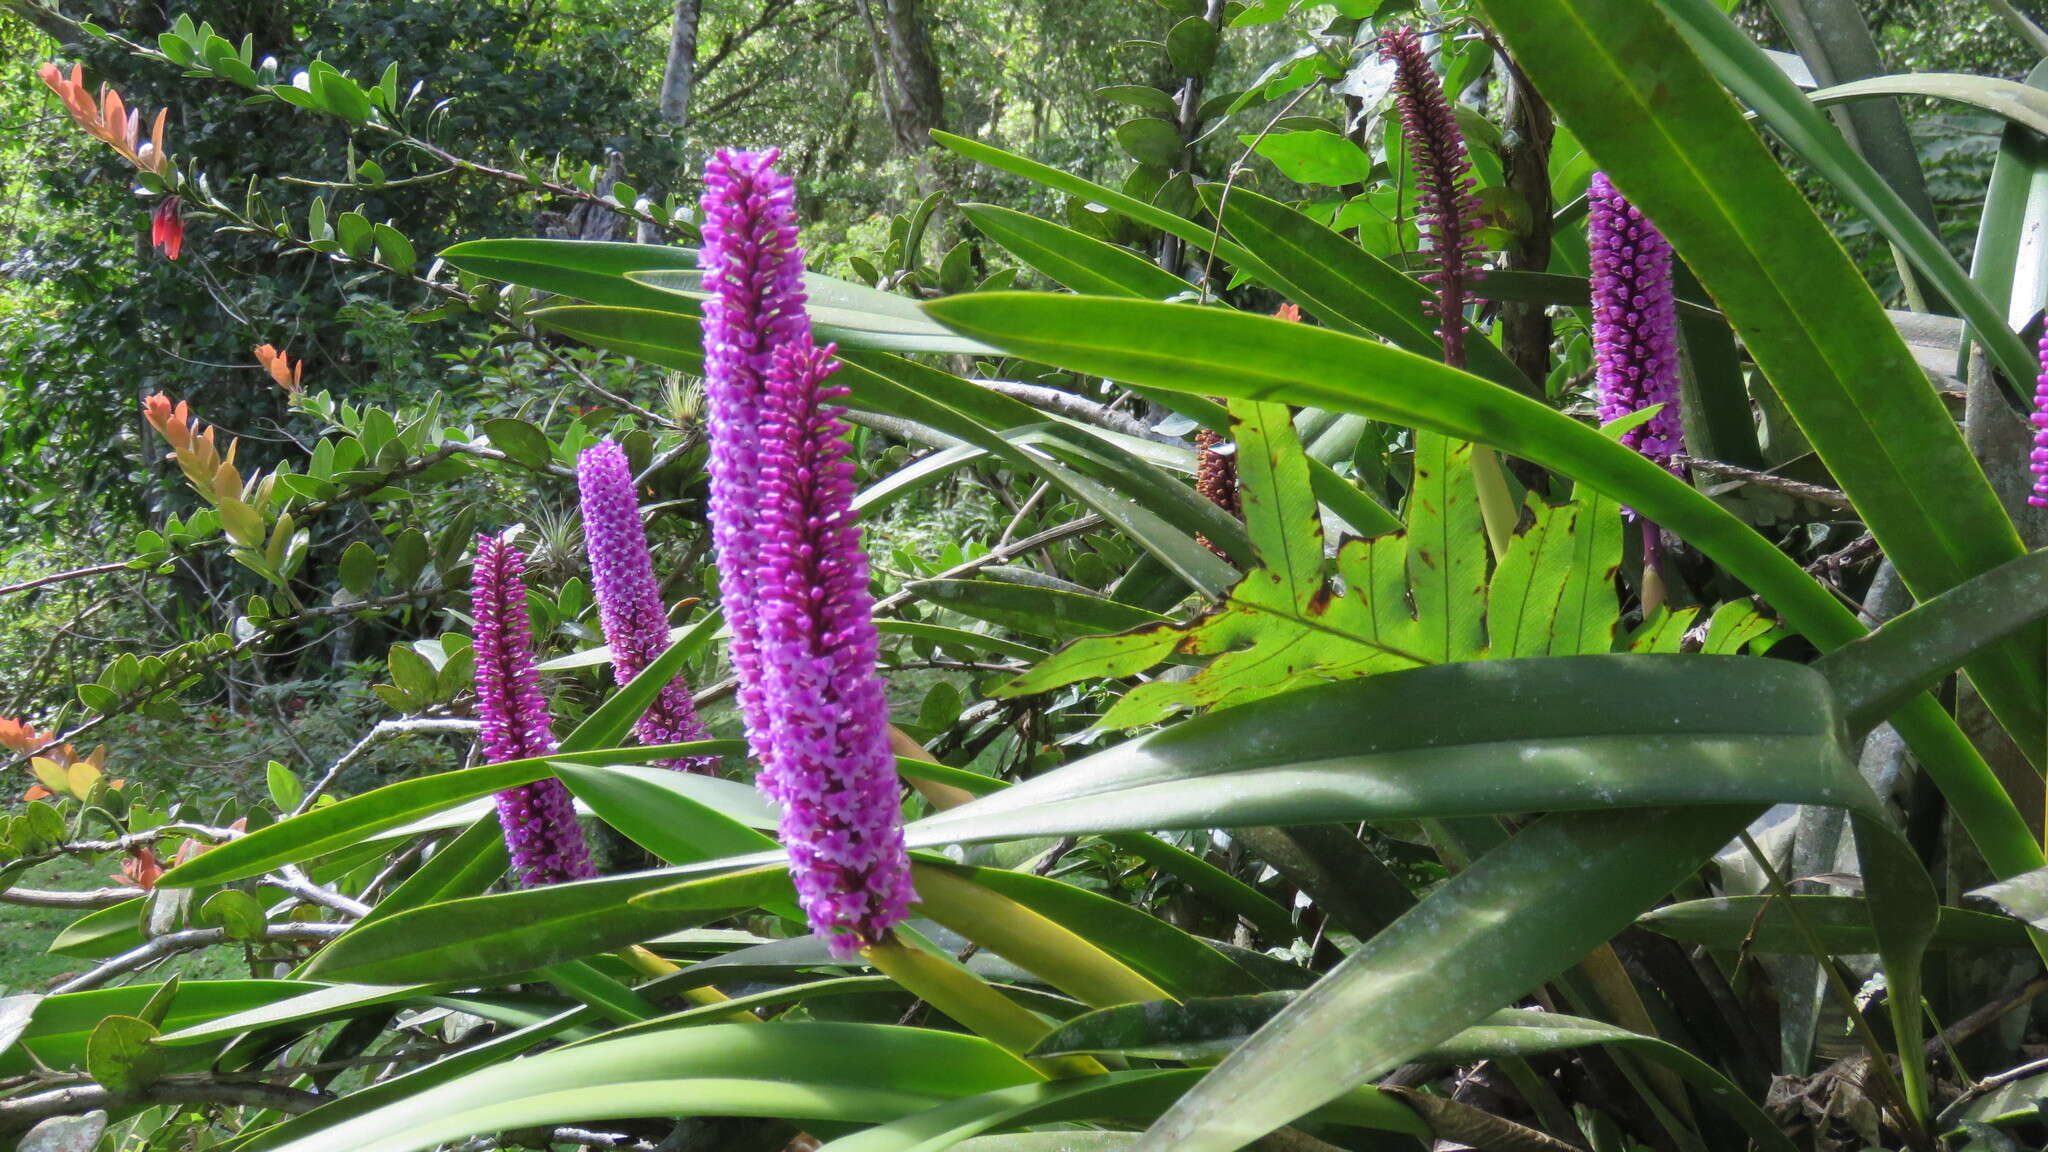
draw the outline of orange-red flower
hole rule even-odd
[[[152,244],[164,252],[170,260],[176,261],[179,257],[184,239],[185,230],[181,215],[182,203],[179,197],[169,196],[159,202],[152,214]]]
[[[275,382],[289,394],[296,396],[301,391],[304,363],[302,359],[295,364],[287,353],[268,344],[254,348],[254,354]]]
[[[0,746],[17,753],[28,753],[40,750],[53,739],[52,733],[39,731],[27,724],[12,718],[0,717]]]
[[[185,402],[174,403],[161,393],[146,398],[143,405],[146,420],[170,446],[185,475],[202,495],[216,502],[221,496],[240,497],[243,482],[233,462],[238,441],[232,441],[224,457],[217,448],[214,428],[202,428],[192,417]]]
[[[171,169],[170,157],[164,147],[164,129],[168,109],[159,110],[147,139],[142,136],[140,112],[127,110],[118,92],[103,84],[97,100],[88,91],[82,81],[82,65],[75,65],[68,78],[55,63],[46,63],[38,70],[41,80],[59,96],[74,121],[88,133],[108,144],[137,168],[162,176]]]

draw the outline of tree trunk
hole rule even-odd
[[[677,0],[675,5],[669,50],[659,94],[659,114],[661,119],[679,130],[687,124],[694,89],[697,58],[698,32],[701,13],[701,0]]]
[[[894,90],[892,128],[901,148],[915,156],[931,145],[930,131],[943,126],[943,93],[940,76],[918,0],[880,0]]]

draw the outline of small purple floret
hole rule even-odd
[[[759,786],[782,807],[781,831],[800,901],[815,932],[841,957],[882,940],[914,900],[901,826],[900,790],[889,742],[884,687],[878,673],[868,565],[852,505],[855,475],[837,400],[846,390],[825,383],[835,367],[831,348],[815,348],[806,315],[791,181],[772,170],[776,153],[720,153],[707,165],[703,263],[709,300],[705,320],[714,538],[750,744],[763,766]]]
[[[2048,508],[2048,337],[2044,337],[2038,345],[2042,371],[2038,378],[2035,398],[2036,410],[2030,418],[2035,429],[2033,449],[2030,454],[2030,467],[2035,479],[2028,503],[2035,507]]]
[[[611,652],[615,681],[623,687],[670,647],[668,618],[648,548],[631,471],[622,448],[607,438],[579,454],[577,471],[586,546],[604,635]],[[680,673],[664,688],[635,724],[635,735],[645,746],[706,740],[708,733],[696,714],[688,682]],[[668,767],[710,773],[716,766],[715,756],[663,761]]]
[[[544,756],[555,750],[546,701],[539,690],[522,574],[524,556],[497,536],[478,537],[473,575],[475,680],[485,762],[493,763]],[[522,886],[536,886],[596,876],[568,790],[552,776],[498,794],[497,807],[515,877]]]
[[[1594,175],[1589,193],[1589,243],[1597,391],[1601,421],[1612,421],[1657,404],[1664,405],[1653,417],[1623,434],[1622,442],[1676,475],[1685,472],[1676,459],[1685,449],[1679,402],[1678,328],[1672,284],[1672,248],[1652,223],[1614,188],[1604,172]]]

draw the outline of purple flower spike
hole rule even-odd
[[[1480,247],[1472,232],[1482,215],[1466,146],[1451,106],[1415,30],[1398,26],[1380,34],[1380,54],[1396,66],[1394,89],[1403,124],[1406,146],[1417,173],[1418,223],[1435,256],[1436,268],[1421,278],[1437,289],[1436,306],[1446,364],[1464,366],[1464,310]]]
[[[485,761],[495,763],[547,755],[555,749],[546,702],[538,688],[522,572],[524,556],[497,536],[478,537],[472,589],[475,636],[476,682]],[[551,777],[498,793],[497,806],[515,876],[523,887],[594,877],[595,871],[568,792],[559,780]]]
[[[1657,229],[1615,189],[1604,173],[1596,173],[1589,190],[1589,244],[1597,390],[1601,420],[1610,421],[1661,403],[1658,413],[1623,435],[1623,443],[1675,474],[1684,475],[1675,458],[1685,450],[1679,402],[1678,328],[1672,284],[1672,248]]]
[[[670,647],[667,615],[649,553],[631,472],[623,450],[608,438],[580,453],[577,471],[586,545],[604,634],[611,649],[615,681],[623,687]],[[664,687],[635,725],[635,735],[646,745],[706,740],[708,733],[696,714],[687,680],[680,674]],[[716,757],[693,757],[662,762],[672,768],[710,773],[716,766]]]
[[[900,822],[900,789],[889,744],[886,698],[878,672],[868,566],[852,507],[854,471],[837,400],[846,390],[824,383],[834,369],[831,348],[815,348],[802,309],[801,254],[795,247],[791,184],[770,168],[775,154],[720,153],[707,169],[704,268],[713,298],[705,313],[714,535],[743,702],[751,689],[756,712],[748,716],[748,739],[763,767],[759,786],[782,807],[781,829],[798,895],[813,928],[840,958],[884,938],[914,900]],[[744,626],[749,652],[738,654]]]
[[[2044,337],[2038,346],[2043,373],[2037,378],[2036,411],[2030,418],[2035,428],[2034,445],[2030,455],[2030,467],[2035,479],[2028,503],[2035,507],[2048,508],[2048,337]]]
[[[702,320],[710,446],[710,522],[719,564],[721,602],[732,637],[729,652],[739,682],[736,694],[749,739],[758,747],[767,734],[760,667],[756,655],[758,631],[754,606],[755,575],[751,564],[736,561],[752,554],[752,536],[760,516],[759,471],[761,400],[778,345],[810,341],[792,183],[771,168],[780,152],[749,153],[721,151],[706,166],[700,263],[707,299]]]

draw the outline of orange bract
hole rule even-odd
[[[0,717],[0,746],[18,753],[25,753],[39,750],[53,739],[53,733],[39,731],[27,724],[12,718]]]
[[[232,440],[224,458],[217,448],[214,428],[202,428],[190,415],[188,405],[183,402],[174,403],[166,396],[160,393],[149,397],[143,402],[145,419],[172,448],[172,454],[191,483],[204,496],[215,501],[221,496],[239,496],[243,481],[233,463],[237,442]]]
[[[74,65],[68,78],[57,64],[47,62],[37,72],[43,82],[59,96],[74,121],[92,136],[108,144],[138,169],[164,176],[171,167],[169,155],[164,148],[164,131],[168,109],[161,109],[155,117],[148,139],[142,138],[140,112],[127,110],[119,93],[103,84],[98,100],[90,94],[83,83],[82,65]]]
[[[302,359],[295,364],[286,352],[264,343],[254,349],[255,356],[276,383],[288,393],[295,395],[301,390],[304,363]]]

